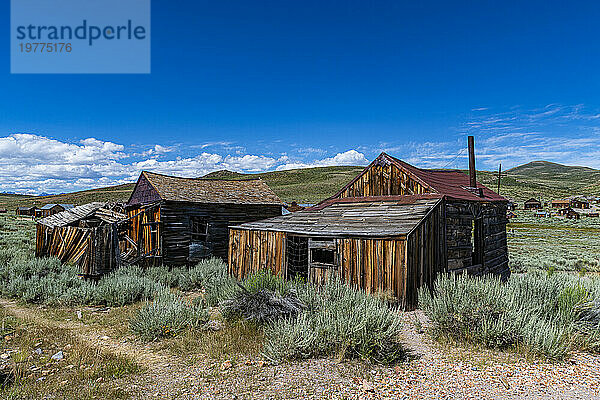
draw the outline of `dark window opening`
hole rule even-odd
[[[311,262],[320,264],[335,265],[335,251],[333,250],[315,248],[311,250]]]
[[[309,239],[310,257],[310,264],[316,264],[326,266],[336,266],[336,247],[334,239]]]
[[[295,236],[287,236],[286,245],[287,271],[289,280],[298,277],[308,280],[308,238]]]
[[[191,240],[198,242],[203,242],[207,241],[208,235],[208,229],[209,225],[207,220],[205,218],[197,217],[190,217],[190,222]]]

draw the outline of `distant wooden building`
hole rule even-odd
[[[534,216],[538,218],[543,218],[550,217],[550,213],[546,211],[540,210],[539,210],[535,212]]]
[[[333,196],[308,209],[276,218],[234,226],[230,229],[229,271],[239,279],[264,267],[287,278],[301,276],[317,284],[333,274],[369,292],[386,292],[396,297],[404,307],[411,308],[417,305],[417,289],[424,285],[431,286],[438,273],[448,271],[509,276],[506,225],[507,200],[460,171],[420,169],[383,153],[360,174]]]
[[[16,215],[23,216],[35,216],[37,208],[35,206],[32,206],[28,207],[18,207],[15,212]]]
[[[36,231],[36,257],[52,256],[58,258],[64,263],[74,264],[80,267],[79,274],[89,277],[99,276],[119,267],[127,262],[127,256],[132,254],[121,254],[129,247],[126,237],[129,227],[126,215],[117,211],[108,209],[105,203],[95,202],[72,208],[49,216],[38,221]]]
[[[571,200],[567,199],[555,199],[557,200],[552,200],[552,208],[558,208],[560,209],[569,207],[571,204]]]
[[[579,199],[572,199],[570,203],[570,207],[580,209],[588,209],[590,208],[590,204],[587,200]]]
[[[557,215],[563,216],[569,219],[578,219],[580,218],[580,214],[570,207],[566,207],[557,211]]]
[[[290,212],[291,213],[303,210],[306,208],[304,206],[300,206],[297,202],[294,201],[290,203],[292,204],[286,205],[284,206],[286,210]]]
[[[36,217],[40,217],[42,218],[50,216],[66,210],[72,209],[75,206],[71,204],[47,204],[37,209],[35,213]]]
[[[143,171],[126,206],[129,217],[139,215],[133,223],[130,237],[136,247],[137,257],[149,264],[183,265],[192,263],[209,256],[226,258],[229,238],[228,233],[229,226],[235,225],[281,215],[283,203],[271,189],[261,180],[222,180],[181,178]]]
[[[541,202],[534,198],[530,198],[530,199],[524,202],[524,209],[542,209],[543,207]]]

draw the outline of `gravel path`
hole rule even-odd
[[[225,362],[209,360],[193,361],[160,352],[140,343],[107,338],[97,331],[90,331],[76,322],[64,323],[48,319],[37,310],[20,306],[11,301],[0,299],[0,305],[21,318],[41,324],[63,328],[103,351],[124,355],[146,367],[146,372],[109,383],[128,391],[134,398],[189,399],[393,399],[600,399],[600,356],[577,352],[565,362],[553,363],[527,359],[519,354],[470,349],[433,342],[428,335],[416,329],[414,321],[419,320],[421,325],[426,325],[426,319],[420,311],[401,314],[405,322],[404,340],[412,355],[409,361],[394,367],[373,366],[362,362],[338,362],[331,359],[289,363],[281,365],[269,365],[258,359],[243,358]]]

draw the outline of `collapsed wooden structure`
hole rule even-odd
[[[127,213],[129,217],[138,216],[136,221],[132,221],[131,238],[134,242],[139,243],[138,252],[146,264],[185,265],[210,256],[226,258],[229,238],[228,233],[229,226],[281,215],[283,203],[263,181],[258,179],[246,180],[224,180],[181,178],[143,171],[140,176],[133,192],[127,204]]]
[[[239,278],[261,269],[268,269],[287,278],[301,276],[317,284],[333,274],[347,282],[371,292],[385,292],[395,297],[406,309],[417,305],[417,289],[424,285],[431,286],[437,274],[446,271],[476,274],[497,274],[505,278],[509,276],[506,225],[507,200],[475,180],[474,161],[471,176],[458,171],[420,169],[383,153],[360,174],[333,196],[306,210],[262,221],[237,225],[230,229],[229,272]]]
[[[36,241],[36,257],[53,256],[58,258],[65,263],[70,263],[80,266],[80,275],[91,276],[98,276],[108,272],[131,260],[128,253],[130,246],[126,240],[129,227],[129,221],[126,215],[118,211],[118,207],[99,202],[95,202],[72,208],[39,220],[37,224]]]

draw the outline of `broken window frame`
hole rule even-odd
[[[190,216],[190,233],[191,241],[196,242],[207,242],[209,233],[209,223],[207,218],[195,216]]]
[[[308,247],[309,253],[309,265],[313,266],[330,268],[334,268],[338,266],[337,257],[337,252],[336,243],[335,239],[331,238],[317,238],[319,239],[310,238]],[[327,261],[319,260],[315,260],[315,253],[320,254],[318,253],[331,252],[331,262]]]

